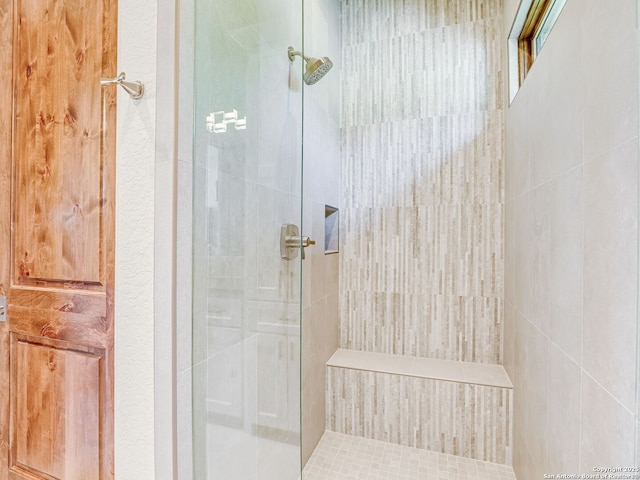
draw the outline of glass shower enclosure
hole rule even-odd
[[[300,477],[300,350],[301,258],[299,245],[290,260],[282,258],[280,246],[282,225],[301,225],[302,197],[302,62],[291,63],[286,55],[288,47],[302,48],[302,3],[288,0],[195,0],[193,195],[193,432],[194,478],[212,480],[294,480]]]

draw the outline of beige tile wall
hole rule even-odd
[[[503,269],[502,75],[501,0],[468,0],[456,2],[371,0],[344,0],[341,4],[342,39],[342,216],[340,280],[340,347],[370,351],[486,363],[502,363]]]
[[[543,49],[506,114],[505,336],[504,364],[514,384],[515,404],[514,431],[514,468],[519,480],[540,479],[545,474],[593,473],[593,466],[630,466],[640,463],[636,443],[638,370],[636,359],[638,344],[638,81],[637,0],[622,0],[612,3],[599,0],[568,0]],[[519,1],[505,0],[505,39],[510,29]]]

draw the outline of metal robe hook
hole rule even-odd
[[[120,85],[133,99],[139,99],[143,97],[144,93],[144,86],[142,82],[138,81],[131,82],[125,80],[126,77],[124,72],[121,72],[117,77],[113,78],[105,78],[101,79],[101,85],[106,86],[114,84]]]

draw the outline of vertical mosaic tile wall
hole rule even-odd
[[[342,51],[342,206],[340,287],[341,291],[341,348],[486,363],[502,363],[503,272],[502,45],[501,0],[403,0],[343,0],[341,5]]]
[[[367,371],[333,367],[327,367],[327,428],[332,431],[491,462],[511,465],[512,457],[511,425],[512,419],[513,389],[465,383],[460,383]]]

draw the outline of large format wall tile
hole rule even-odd
[[[512,231],[514,236],[509,239],[514,242],[514,267],[513,272],[514,276],[506,278],[506,283],[514,283],[514,306],[519,312],[524,313],[527,309],[530,288],[531,268],[532,262],[530,258],[532,250],[531,193],[527,191],[508,203],[514,209],[515,223],[515,227]]]
[[[635,352],[637,347],[638,309],[638,140],[634,139],[585,164],[584,285],[583,368],[599,383],[611,393],[628,409],[635,411],[636,403],[636,373]]]
[[[547,472],[579,472],[579,444],[576,440],[580,435],[580,413],[579,404],[581,381],[581,372],[579,366],[555,346],[551,345],[548,352],[549,358],[548,366],[547,411],[545,443],[546,443]]]
[[[549,329],[549,292],[550,250],[550,185],[545,184],[531,192],[531,205],[530,228],[529,232],[530,236],[528,254],[525,261],[530,262],[528,278],[526,278],[527,286],[525,290],[524,315],[542,332],[546,334]]]
[[[583,187],[583,167],[577,167],[551,181],[550,203],[552,207],[549,213],[550,217],[549,328],[549,337],[579,365],[581,359],[583,276],[583,238],[584,232]]]
[[[634,466],[635,454],[634,450],[635,438],[634,414],[622,406],[618,401],[599,385],[587,374],[583,374],[581,398],[583,412],[581,422],[580,449],[581,472],[592,472],[593,467],[608,466],[630,467]]]
[[[517,374],[514,379],[514,428],[520,431],[526,432],[524,439],[527,451],[530,457],[534,462],[530,469],[539,473],[545,462],[546,444],[546,420],[548,412],[547,396],[549,387],[548,370],[549,366],[548,345],[540,330],[519,314],[516,321],[515,348],[515,370]]]
[[[507,226],[505,232],[509,263],[504,276],[507,285],[513,284],[513,304],[508,304],[505,337],[513,337],[513,361],[505,362],[514,385],[514,469],[521,480],[542,478],[544,473],[586,474],[599,466],[632,466],[637,459],[635,426],[640,414],[638,364],[638,181],[638,47],[636,17],[637,0],[622,0],[611,5],[595,0],[567,0],[565,7],[507,113],[506,138]],[[516,12],[519,0],[505,0],[505,11]]]
[[[571,55],[581,54],[583,61],[585,79],[583,93],[584,115],[584,145],[586,161],[638,135],[638,49],[636,20],[637,0],[620,0],[615,2],[615,8],[599,0],[576,1],[584,15],[581,36],[582,48],[579,53],[575,51]]]
[[[530,71],[524,86],[523,97],[514,102],[512,106],[525,100],[519,108],[523,115],[518,120],[531,134],[526,142],[530,150],[530,178],[526,181],[532,189],[547,182],[553,178],[582,163],[583,145],[583,133],[581,128],[576,128],[582,121],[583,108],[582,85],[583,69],[581,56],[575,53],[580,51],[581,39],[581,23],[574,18],[581,16],[582,2],[568,1],[553,31],[553,46],[540,53]],[[544,83],[544,89],[526,87],[536,86]],[[519,136],[514,143],[519,143],[524,140]]]
[[[634,465],[640,465],[640,422],[636,422],[636,447],[635,460]]]
[[[343,46],[342,120],[341,311],[341,347],[380,352],[489,363],[502,363],[503,257],[503,147],[501,5],[500,0],[474,0],[455,2],[344,0],[341,13]]]

